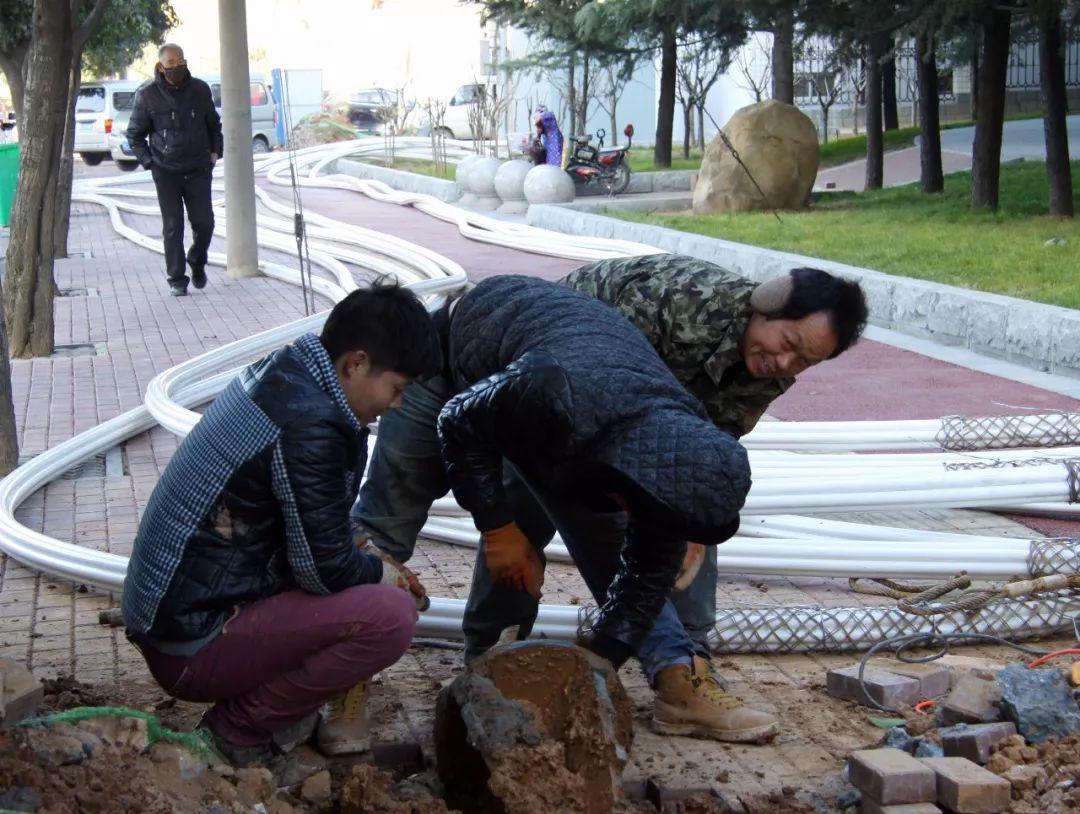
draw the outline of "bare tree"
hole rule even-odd
[[[447,105],[446,101],[430,96],[423,105],[430,127],[430,135],[432,150],[432,159],[437,173],[445,175],[446,167],[446,151],[444,122]]]
[[[738,86],[754,94],[755,102],[760,102],[769,97],[772,86],[772,62],[770,56],[770,50],[763,39],[765,35],[756,31],[744,46],[738,50],[733,61],[740,80]]]
[[[603,67],[601,71],[601,79],[596,87],[596,96],[595,101],[598,107],[608,115],[610,123],[611,144],[617,147],[619,132],[617,114],[617,106],[627,86],[640,59],[640,55],[636,55],[629,61],[623,61],[618,64],[610,64]]]
[[[677,69],[679,85],[684,85],[688,90],[687,94],[697,115],[696,129],[698,147],[704,150],[704,127],[705,109],[709,92],[731,64],[731,51],[714,40],[704,40],[685,48],[678,58]],[[688,139],[684,137],[684,156],[689,157]],[[687,134],[693,128],[687,126]]]
[[[827,143],[829,139],[829,111],[839,98],[846,80],[847,68],[839,61],[828,60],[821,69],[805,77],[808,82],[811,93],[821,110],[822,114],[823,143]]]

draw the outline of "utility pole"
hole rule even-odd
[[[225,162],[227,268],[230,278],[240,278],[259,275],[256,233],[254,177],[252,150],[252,126],[245,0],[218,0],[219,16],[222,112]]]

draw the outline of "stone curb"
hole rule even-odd
[[[980,354],[1055,374],[1080,378],[1080,311],[893,275],[836,262],[743,244],[646,224],[639,224],[553,205],[531,205],[526,218],[530,225],[570,234],[626,240],[651,245],[664,250],[711,260],[756,281],[768,280],[793,267],[812,266],[859,281],[865,290],[873,324],[945,345],[963,347]]]
[[[421,174],[381,167],[353,159],[343,158],[335,161],[329,168],[330,172],[337,172],[359,178],[382,181],[397,190],[427,194],[450,204],[459,198],[459,191],[455,182],[426,176]]]
[[[626,199],[619,196],[611,197],[583,196],[570,203],[554,205],[581,212],[600,213],[607,211],[644,212],[685,210],[692,206],[692,195],[688,192],[672,192],[668,193],[651,193],[649,198]]]

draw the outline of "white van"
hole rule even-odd
[[[142,82],[126,80],[89,81],[81,85],[74,112],[75,120],[74,149],[87,165],[96,165],[109,156],[112,151],[110,136],[115,133],[122,135],[127,124],[135,94]]]
[[[470,83],[459,87],[448,102],[443,118],[441,129],[446,137],[457,139],[474,139],[478,136],[473,131],[470,119],[476,107],[476,103],[483,94],[493,94],[497,92],[496,84]]]

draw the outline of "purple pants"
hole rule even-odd
[[[322,597],[298,590],[288,591],[243,607],[227,622],[218,636],[191,656],[166,655],[148,646],[140,647],[153,676],[169,694],[187,702],[216,702],[205,719],[218,735],[237,745],[251,746],[269,743],[272,735],[301,720],[329,700],[397,661],[409,647],[418,616],[410,594],[394,586],[361,585]]]

